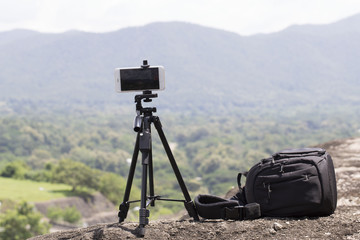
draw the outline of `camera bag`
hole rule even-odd
[[[264,159],[255,165],[245,174],[239,173],[237,179],[239,187],[239,192],[229,200],[210,195],[200,195],[195,198],[194,202],[199,215],[204,218],[211,219],[232,219],[237,220],[254,219],[261,216],[284,217],[319,216],[331,215],[336,210],[337,196],[335,173],[332,158],[324,149],[319,148],[287,149],[274,154],[273,153],[272,157]],[[241,187],[241,179],[242,175],[246,175],[246,182],[244,187]]]
[[[337,194],[335,174],[333,162],[331,156],[323,149],[319,148],[288,149],[274,154],[270,158],[264,159],[250,169],[246,176],[245,193],[246,201],[249,203],[255,202],[260,204],[262,216],[290,217],[293,216],[319,216],[330,215],[335,211],[337,202]],[[240,182],[241,174],[238,174],[238,185]]]

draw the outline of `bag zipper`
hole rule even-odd
[[[269,183],[267,187],[268,193],[268,201],[270,204],[271,196],[271,192],[272,192],[271,188],[271,184]]]
[[[264,189],[267,189],[268,201],[268,203],[270,203],[271,197],[271,192],[272,192],[271,188],[271,184],[269,183],[267,183],[263,182],[263,185]]]

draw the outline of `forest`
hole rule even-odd
[[[249,113],[243,113],[240,109],[227,115],[205,114],[171,114],[167,112],[158,115],[161,119],[164,131],[172,149],[182,174],[192,192],[201,188],[212,194],[224,195],[231,186],[236,185],[236,174],[249,168],[258,161],[282,149],[304,147],[335,139],[359,136],[359,113],[350,108],[326,109],[319,108],[316,112],[299,107],[290,111],[269,110]],[[6,166],[10,163],[17,163],[27,169],[23,177],[35,180],[50,181],[44,172],[59,167],[61,162],[66,160],[84,164],[92,169],[111,173],[126,179],[137,133],[132,130],[132,121],[135,115],[126,110],[106,109],[102,110],[85,107],[58,112],[40,108],[34,111],[27,105],[12,106],[12,112],[3,113],[0,118],[0,168],[5,177]],[[154,128],[152,136],[155,178],[162,181],[155,185],[169,195],[177,195],[177,184],[161,143]],[[136,184],[140,184],[141,171],[136,171]]]

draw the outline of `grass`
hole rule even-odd
[[[20,180],[0,177],[0,199],[7,199],[15,201],[19,201],[24,200],[28,202],[38,202],[50,200],[60,198],[77,195],[79,195],[71,192],[71,186],[63,184],[55,184],[44,182],[38,182],[27,180]]]

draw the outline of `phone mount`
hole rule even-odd
[[[143,91],[143,94],[135,96],[136,110],[137,115],[135,116],[134,123],[134,130],[137,134],[131,163],[123,201],[120,205],[118,215],[120,224],[125,220],[131,203],[140,202],[139,217],[139,223],[138,232],[139,236],[145,236],[145,227],[149,222],[148,218],[150,215],[150,211],[146,208],[150,205],[154,208],[156,199],[157,200],[179,202],[183,202],[186,209],[190,217],[191,217],[198,222],[199,218],[193,202],[191,199],[176,162],[164,133],[162,127],[159,117],[153,115],[156,111],[156,107],[148,107],[144,108],[142,105],[142,101],[147,102],[151,102],[153,98],[157,98],[159,96],[149,91]],[[153,173],[152,143],[151,136],[151,124],[154,124],[164,148],[185,199],[184,200],[170,199],[165,199],[158,195],[155,195]],[[142,175],[141,196],[140,200],[129,201],[130,194],[136,166],[139,152],[140,151],[142,155]],[[145,59],[141,67],[149,67]],[[147,185],[149,179],[149,196],[147,196]]]

